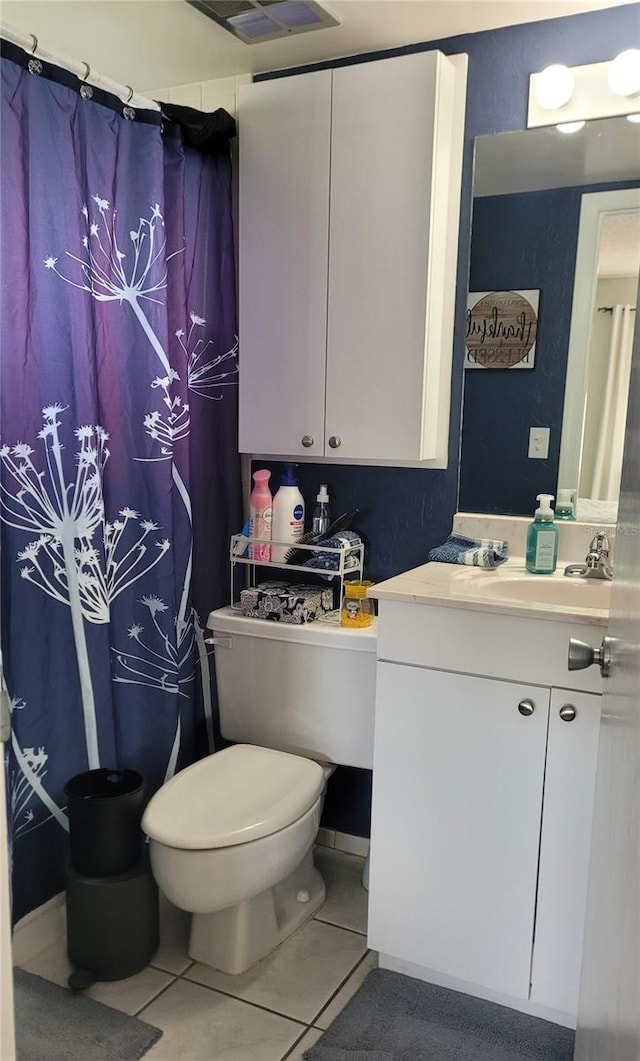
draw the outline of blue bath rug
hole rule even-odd
[[[14,993],[17,1055],[18,1061],[138,1061],[163,1034],[160,1030],[140,1020],[19,969],[14,969]]]
[[[575,1035],[571,1030],[478,998],[435,986],[386,970],[375,970],[370,973],[357,993],[320,1039],[304,1055],[305,1061],[572,1061]]]

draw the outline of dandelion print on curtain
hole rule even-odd
[[[229,143],[205,155],[186,147],[176,125],[162,124],[158,111],[135,112],[97,89],[89,99],[74,76],[37,61],[2,41],[2,79],[0,497],[2,658],[12,709],[12,736],[5,748],[15,920],[62,889],[68,844],[64,783],[74,774],[101,766],[137,769],[144,777],[148,797],[176,771],[213,747],[215,723],[210,669],[203,633],[208,611],[228,601],[228,537],[241,523],[240,471],[237,450],[237,350]]]

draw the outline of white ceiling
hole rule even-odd
[[[141,92],[238,74],[260,72],[471,32],[620,5],[629,0],[488,0],[329,0],[323,5],[340,20],[340,26],[247,46],[182,0],[0,0],[0,19],[25,32],[37,35],[43,47],[89,63],[92,68]]]

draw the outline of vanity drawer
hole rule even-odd
[[[493,612],[381,599],[379,605],[377,656],[379,660],[402,663],[470,674],[598,693],[602,693],[602,678],[596,666],[580,671],[568,672],[567,661],[569,638],[577,638],[597,647],[606,631],[602,626],[500,615]]]

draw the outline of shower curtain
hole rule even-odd
[[[608,357],[605,391],[602,395],[597,425],[597,440],[594,463],[590,481],[585,484],[583,491],[586,497],[607,501],[617,502],[619,497],[632,354],[634,322],[634,308],[630,305],[617,304],[612,309],[612,326]]]
[[[207,611],[228,601],[228,538],[241,524],[240,470],[237,449],[237,346],[229,147],[223,135],[205,155],[186,146],[178,128],[153,111],[139,111],[2,41],[2,178],[1,193],[0,531],[2,660],[11,701],[12,735],[6,756],[15,920],[63,888],[68,826],[63,784],[76,773],[100,767],[138,769],[150,795],[178,769],[213,747],[215,724],[212,677],[204,635]]]

